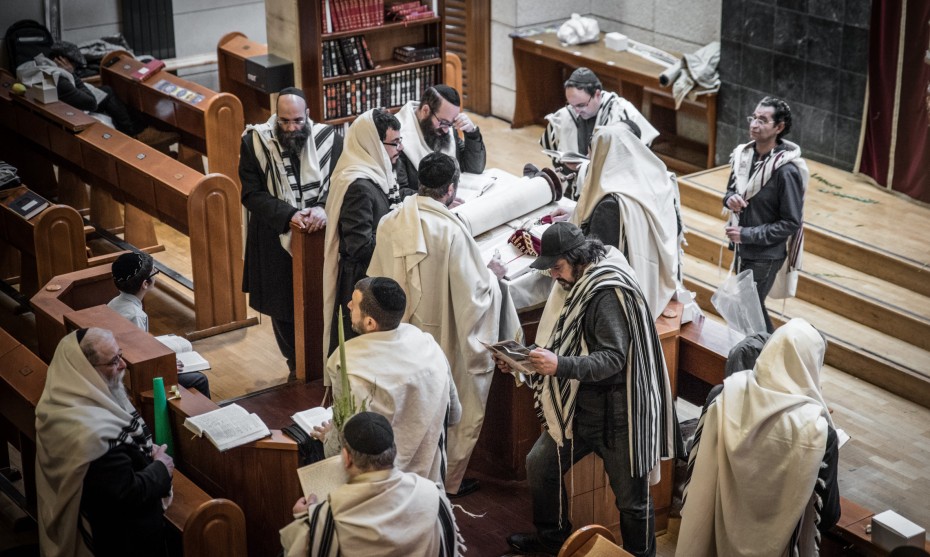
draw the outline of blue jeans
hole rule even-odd
[[[625,388],[621,385],[615,392],[579,390],[576,402],[574,425],[574,442],[567,440],[560,451],[548,432],[543,432],[528,455],[526,462],[533,503],[533,518],[540,541],[557,549],[570,534],[572,529],[568,516],[567,494],[560,473],[559,458],[562,462],[561,471],[566,472],[571,465],[593,452],[602,459],[620,512],[620,528],[624,549],[638,557],[655,556],[654,512],[646,476],[635,478],[631,477]],[[559,524],[560,493],[561,497],[561,528]]]
[[[773,286],[775,279],[786,258],[774,259],[763,259],[755,260],[739,257],[738,259],[736,272],[738,273],[750,268],[753,273],[753,279],[755,283],[767,329],[770,334],[775,331],[764,302]]]

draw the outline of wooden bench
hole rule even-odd
[[[127,105],[159,120],[177,131],[181,137],[181,144],[194,151],[196,155],[190,156],[179,151],[179,157],[191,167],[203,172],[202,161],[197,160],[200,154],[206,155],[210,172],[225,175],[240,189],[238,173],[239,147],[244,126],[243,110],[240,100],[233,94],[216,92],[162,70],[142,81],[134,80],[131,75],[145,65],[125,51],[115,51],[107,54],[100,62],[102,82],[112,88],[117,97]],[[186,90],[200,100],[195,103],[185,101],[167,90],[175,91]]]
[[[242,214],[238,185],[226,176],[214,173],[205,176],[164,154],[98,122],[93,123],[73,134],[58,134],[58,126],[46,109],[51,105],[32,105],[17,99],[0,103],[1,123],[13,119],[16,132],[23,133],[22,123],[29,122],[34,144],[61,163],[105,189],[118,201],[158,218],[189,237],[193,272],[195,331],[186,334],[190,338],[199,338],[254,324],[257,318],[247,318],[247,306],[241,286],[243,262]],[[53,150],[50,138],[53,134],[58,138]]]
[[[246,123],[254,124],[267,121],[271,115],[271,95],[249,85],[246,75],[245,64],[248,58],[264,55],[268,53],[267,45],[250,40],[243,34],[239,32],[232,32],[225,35],[218,41],[217,54],[219,85],[221,91],[233,94],[241,101]]]
[[[0,487],[14,499],[34,520],[37,516],[37,505],[35,475],[36,437],[35,422],[35,409],[44,388],[48,366],[24,346],[19,343],[4,330],[0,328],[0,356],[5,363],[0,370],[0,468],[9,466],[8,442],[20,452],[25,493],[21,494],[0,473]],[[180,533],[185,557],[211,557],[223,555],[246,556],[245,520],[241,509],[233,501],[212,498],[176,469],[173,479],[174,501],[165,514],[166,520]],[[133,346],[120,344],[124,351],[133,350]]]
[[[24,185],[0,193],[0,240],[18,252],[18,257],[6,258],[0,269],[0,278],[12,282],[18,282],[20,294],[27,298],[33,295],[39,287],[57,275],[112,262],[116,255],[88,257],[85,235],[94,229],[87,227],[78,211],[69,206],[53,204],[28,221],[7,206],[4,202],[18,197],[30,190]]]

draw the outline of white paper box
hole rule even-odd
[[[34,83],[28,87],[25,94],[26,98],[45,104],[58,101],[57,89],[51,77],[46,75],[42,81]]]
[[[617,32],[610,32],[605,35],[605,45],[606,47],[616,51],[626,51],[629,47],[629,42],[627,36]]]
[[[871,533],[873,543],[882,548],[889,551],[900,546],[912,546],[924,548],[926,530],[890,509],[872,517],[872,528]]]

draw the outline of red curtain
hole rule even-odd
[[[874,1],[870,34],[869,65],[869,99],[863,151],[859,170],[883,185],[922,201],[930,202],[930,120],[928,113],[928,86],[930,82],[930,66],[924,59],[930,39],[930,2],[910,0],[906,2],[906,14],[903,0]],[[903,45],[902,68],[898,82],[899,45]],[[895,119],[894,108],[897,99],[898,113]],[[905,40],[900,40],[903,31]],[[905,23],[902,30],[902,16]]]

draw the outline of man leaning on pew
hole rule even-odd
[[[129,399],[123,380],[126,370],[121,350],[111,332],[99,327],[74,331],[62,339],[49,366],[44,390],[36,408],[38,522],[41,554],[46,557],[127,555],[161,557],[166,555],[163,512],[170,503],[174,465],[164,446],[153,445],[150,432]]]
[[[327,221],[324,209],[328,194],[331,174],[342,151],[343,142],[331,126],[315,123],[310,119],[305,96],[300,89],[289,87],[280,91],[275,112],[266,123],[246,126],[240,152],[239,174],[242,185],[242,203],[249,212],[244,267],[243,290],[249,294],[249,306],[255,310],[270,316],[276,341],[287,362],[290,381],[296,377],[296,366],[292,261],[290,250],[290,223],[295,223],[302,231],[313,232],[323,229]]]

